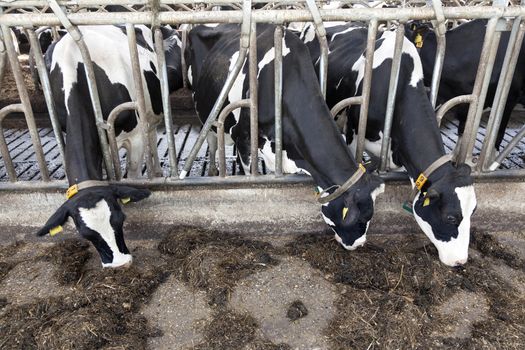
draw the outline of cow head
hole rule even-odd
[[[455,169],[430,185],[428,189],[415,197],[413,204],[413,211],[416,221],[437,249],[441,261],[445,264],[451,266],[457,266],[466,263],[468,256],[468,248],[470,236],[470,219],[476,207],[476,198],[470,173],[470,166],[462,164]]]
[[[419,20],[413,20],[415,21],[410,21],[405,24],[405,36],[413,43],[419,48],[422,46],[428,34],[432,32],[433,27],[431,23]],[[421,46],[418,46],[418,42],[421,42]]]
[[[332,229],[335,233],[336,240],[347,250],[353,250],[365,243],[366,239],[366,234],[369,224],[374,212],[374,205],[376,196],[384,191],[384,183],[379,177],[372,175],[365,174],[357,183],[341,196],[327,203],[322,206],[322,214],[325,221]]]
[[[88,188],[80,191],[61,206],[37,233],[38,236],[42,236],[55,230],[65,223],[68,218],[72,218],[80,235],[92,242],[99,253],[103,267],[113,267],[128,266],[132,261],[132,257],[125,243],[123,235],[123,224],[126,216],[123,212],[119,203],[136,202],[146,198],[150,195],[150,191],[145,189],[137,189],[125,186],[116,186],[112,185]]]

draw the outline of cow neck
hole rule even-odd
[[[402,164],[406,169],[410,177],[414,180],[433,163],[445,154],[443,143],[436,119],[435,114],[429,101],[421,81],[419,81],[417,88],[407,86],[403,94],[403,99],[399,100],[395,113],[395,121],[392,133],[394,158],[400,159]],[[430,178],[434,178],[441,174],[444,170],[449,171],[454,170],[450,162],[438,169]]]
[[[66,141],[66,172],[68,180],[70,186],[88,180],[102,180],[102,155],[96,126],[93,115],[77,115],[73,117],[68,115]]]
[[[424,40],[423,45],[418,51],[421,61],[423,69],[424,76],[426,86],[431,86],[431,79],[435,62],[435,58],[437,47],[437,42],[435,33],[431,32],[426,35]]]
[[[292,134],[296,137],[291,137],[306,163],[308,170],[314,179],[317,185],[324,189],[336,185],[341,185],[351,177],[359,167],[351,154],[324,101],[319,92],[319,96],[308,96],[295,99],[292,107],[285,99],[286,109],[293,112],[288,114],[293,120]]]

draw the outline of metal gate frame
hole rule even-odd
[[[0,189],[15,189],[65,187],[63,181],[50,181],[26,88],[24,84],[9,27],[18,26],[26,29],[35,52],[35,61],[42,85],[53,128],[62,156],[64,146],[53,103],[48,77],[33,27],[46,26],[64,26],[76,41],[84,59],[91,96],[109,181],[117,181],[121,178],[112,121],[123,109],[136,109],[140,116],[144,114],[144,97],[140,93],[138,100],[116,107],[107,122],[103,121],[97,89],[88,49],[82,39],[78,25],[126,24],[136,91],[142,91],[142,80],[137,56],[133,25],[138,24],[152,25],[161,83],[165,125],[168,137],[170,169],[168,178],[154,178],[151,169],[151,152],[146,152],[148,179],[121,181],[128,184],[154,186],[221,185],[236,186],[305,181],[304,176],[282,175],[282,129],[281,125],[282,61],[279,45],[282,41],[282,25],[291,22],[313,22],[321,45],[320,83],[325,94],[327,45],[323,21],[368,21],[369,31],[362,94],[343,101],[333,108],[333,114],[351,104],[361,104],[357,158],[361,162],[370,91],[374,44],[379,22],[393,21],[398,23],[395,51],[389,85],[385,130],[381,155],[380,174],[386,179],[401,179],[407,177],[403,174],[388,172],[387,156],[401,54],[404,24],[409,20],[432,20],[439,41],[431,90],[431,102],[435,105],[445,47],[445,20],[488,18],[488,23],[473,94],[459,96],[445,103],[436,113],[439,122],[447,110],[459,103],[470,103],[466,127],[459,151],[458,161],[473,163],[472,152],[496,53],[504,21],[512,20],[513,26],[489,121],[487,136],[478,162],[473,164],[475,177],[516,178],[525,176],[525,169],[513,170],[494,170],[525,134],[525,125],[511,143],[496,157],[492,151],[510,85],[508,77],[513,74],[525,30],[522,20],[525,14],[525,0],[518,6],[507,7],[504,0],[495,0],[492,6],[443,7],[440,1],[427,1],[427,7],[387,9],[369,8],[319,9],[314,0],[298,1],[281,1],[268,10],[269,4],[260,10],[252,10],[252,4],[267,3],[261,0],[203,0],[198,2],[206,10],[226,3],[242,10],[218,11],[192,11],[194,1],[184,0],[58,0],[20,0],[15,1],[0,1],[0,79],[9,59],[21,99],[21,104],[6,106],[0,110],[0,151],[8,172],[10,183],[0,183]],[[200,23],[241,23],[240,53],[186,163],[182,174],[178,174],[170,103],[168,94],[167,77],[160,24],[195,24]],[[220,178],[191,179],[181,180],[185,177],[211,126],[217,122],[219,126],[229,111],[241,107],[250,108],[251,124],[252,175],[225,177],[224,142],[219,141]],[[272,23],[278,25],[275,34],[276,157],[276,175],[258,176],[257,171],[257,136],[256,23]],[[18,182],[5,140],[1,123],[5,116],[15,111],[24,113],[35,149],[43,181]],[[222,109],[226,96],[247,57],[249,66],[250,99],[236,101]],[[107,5],[123,5],[133,10],[137,8],[143,10],[122,13],[84,12],[85,8],[101,7]],[[17,9],[40,9],[46,11],[50,8],[54,13],[12,13]],[[142,125],[143,137],[147,137],[147,125]]]

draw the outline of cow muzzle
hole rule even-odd
[[[133,259],[131,254],[117,254],[111,263],[102,263],[103,267],[106,268],[126,268],[131,266],[132,262]]]

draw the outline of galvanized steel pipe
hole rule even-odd
[[[162,33],[160,29],[156,28],[154,33],[155,49],[157,56],[157,63],[159,72],[158,76],[160,83],[162,97],[164,121],[168,147],[169,165],[170,163],[169,177],[178,177],[178,168],[173,127],[173,121],[171,108],[168,77]],[[184,51],[181,50],[181,60],[184,56]],[[184,67],[182,67],[184,73]]]
[[[358,128],[358,137],[356,155],[355,157],[358,164],[362,162],[364,148],[369,104],[372,75],[373,61],[378,22],[375,18],[369,22],[368,31],[364,75],[362,85],[362,100],[360,106],[360,114]]]
[[[224,122],[227,116],[231,113],[236,109],[241,108],[250,108],[250,99],[242,99],[229,104],[222,110],[219,116],[216,124],[217,126],[218,148],[219,158],[219,176],[223,179],[226,175],[225,147],[225,139]],[[210,157],[215,157],[215,155],[210,154]]]
[[[3,25],[1,27],[7,51],[7,55],[10,63],[12,73],[15,79],[16,84],[20,97],[20,99],[32,142],[42,178],[45,181],[49,181],[49,175],[42,147],[38,130],[35,121],[31,104],[31,101],[27,90],[18,59],[18,56],[14,48],[13,39],[10,34],[10,30],[7,26]]]
[[[500,126],[508,95],[513,79],[517,61],[520,53],[525,31],[525,26],[522,25],[522,18],[518,17],[514,21],[509,40],[496,91],[490,114],[486,131],[486,136],[482,148],[479,161],[480,170],[485,171],[491,165],[495,142]]]
[[[185,163],[184,167],[179,176],[180,179],[184,179],[189,171],[208,133],[216,119],[226,100],[228,94],[245,62],[249,46],[251,14],[251,0],[244,0],[243,4],[243,16],[244,20],[241,26],[240,43],[239,54],[233,68],[229,73],[222,89],[206,121],[202,127],[199,135]],[[213,11],[217,13],[221,11]]]
[[[250,111],[250,160],[251,176],[258,176],[258,84],[257,77],[258,73],[257,54],[257,40],[256,23],[251,21],[250,43],[249,52],[249,89]]]
[[[35,63],[38,71],[43,92],[48,112],[52,125],[53,131],[62,160],[64,168],[66,168],[65,148],[62,133],[62,129],[58,120],[55,108],[54,101],[49,78],[49,74],[46,67],[39,42],[35,33],[31,28],[26,31],[31,46],[34,53]]]
[[[106,121],[107,127],[108,140],[110,146],[113,164],[115,171],[116,180],[120,180],[122,177],[120,162],[119,151],[116,139],[114,123],[116,119],[123,111],[130,110],[136,111],[138,107],[136,102],[131,101],[129,102],[125,102],[115,107],[110,113]],[[127,156],[129,157],[129,152]]]
[[[391,129],[394,116],[395,104],[396,96],[398,85],[401,62],[402,52],[405,38],[404,37],[405,27],[401,22],[396,31],[394,54],[392,62],[387,102],[387,106],[384,125],[381,151],[380,156],[380,165],[379,170],[384,171],[386,170],[388,163],[387,155],[390,148],[390,141]]]
[[[283,45],[283,30],[281,26],[277,26],[274,33],[274,47],[275,51],[274,68],[274,83],[275,87],[274,89],[275,97],[274,101],[275,105],[275,176],[279,177],[283,175],[283,171],[282,167],[283,161],[282,157],[283,153],[282,128],[282,96],[283,90],[282,86],[283,68],[282,43]]]
[[[56,0],[49,0],[49,4],[55,15],[51,15],[58,19],[59,22],[51,25],[62,25],[68,32],[75,41],[81,54],[83,63],[90,97],[96,122],[100,145],[108,178],[111,180],[115,179],[115,172],[112,165],[113,165],[109,151],[109,147],[104,128],[105,123],[104,122],[95,75],[92,62],[89,51],[85,43],[79,30],[62,11]],[[45,24],[50,26],[50,23]]]
[[[17,175],[9,151],[5,138],[2,123],[6,116],[12,113],[18,112],[22,113],[24,112],[24,108],[22,104],[13,104],[6,106],[0,110],[0,153],[2,156],[8,177],[9,181],[13,182],[17,182]]]

